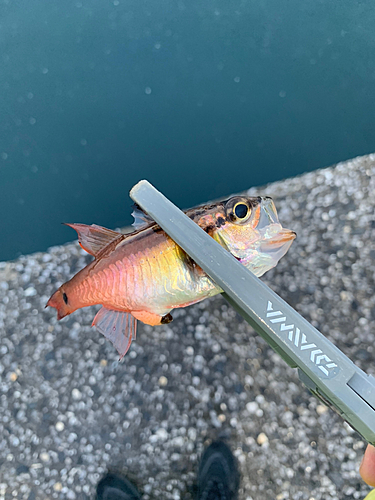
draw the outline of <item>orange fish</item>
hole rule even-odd
[[[133,213],[135,232],[128,234],[122,234],[96,225],[66,224],[77,231],[81,247],[96,258],[61,287],[50,298],[47,305],[56,308],[59,320],[83,307],[99,304],[103,306],[96,315],[92,324],[113,343],[122,358],[127,352],[136,333],[137,319],[152,326],[172,322],[171,310],[193,304],[222,291],[197,264],[150,218],[137,207]],[[202,206],[188,210],[186,214],[252,272],[259,276],[276,265],[279,260],[288,250],[296,235],[293,231],[281,227],[272,198],[236,196],[228,200]]]

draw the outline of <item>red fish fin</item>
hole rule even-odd
[[[100,226],[94,224],[92,225],[88,225],[76,223],[66,223],[64,224],[72,228],[77,231],[79,243],[82,248],[90,254],[96,257],[108,244],[121,236],[122,238],[122,234]]]
[[[98,330],[102,334],[113,343],[120,355],[120,359],[122,359],[128,350],[131,344],[133,338],[136,339],[136,334],[137,320],[129,313],[111,310],[102,307],[96,315],[91,326],[95,326]]]
[[[155,224],[155,222],[150,216],[143,212],[137,204],[133,204],[133,211],[131,215],[134,217],[134,221],[132,225],[136,230],[143,229],[153,224]]]

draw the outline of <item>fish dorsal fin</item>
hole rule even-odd
[[[156,222],[150,217],[150,216],[143,212],[137,204],[133,204],[133,211],[131,215],[134,217],[134,221],[132,225],[136,230],[142,229],[147,227]]]
[[[117,232],[94,224],[92,225],[88,225],[76,223],[74,224],[66,223],[64,224],[72,228],[77,231],[78,236],[78,240],[81,247],[87,252],[95,257],[110,243],[118,238],[123,236],[122,234]]]
[[[136,339],[136,332],[137,320],[129,313],[111,310],[104,307],[102,307],[96,315],[91,326],[95,326],[98,330],[101,333],[112,342],[120,355],[120,360],[122,359],[130,347],[133,338]]]

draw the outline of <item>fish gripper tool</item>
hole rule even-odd
[[[375,445],[375,377],[367,374],[358,367],[339,349],[264,283],[240,263],[227,251],[146,180],[142,180],[131,189],[130,196],[224,291],[223,295],[227,300],[243,317],[292,368],[297,368],[300,379],[314,395],[334,410],[369,443]]]

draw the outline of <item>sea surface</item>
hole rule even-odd
[[[19,0],[0,0],[0,260],[7,260],[74,239],[76,234],[60,222],[94,223],[113,228],[131,224],[129,190],[138,180],[146,178],[182,208],[321,167],[375,150],[375,11],[373,1],[273,0]]]

